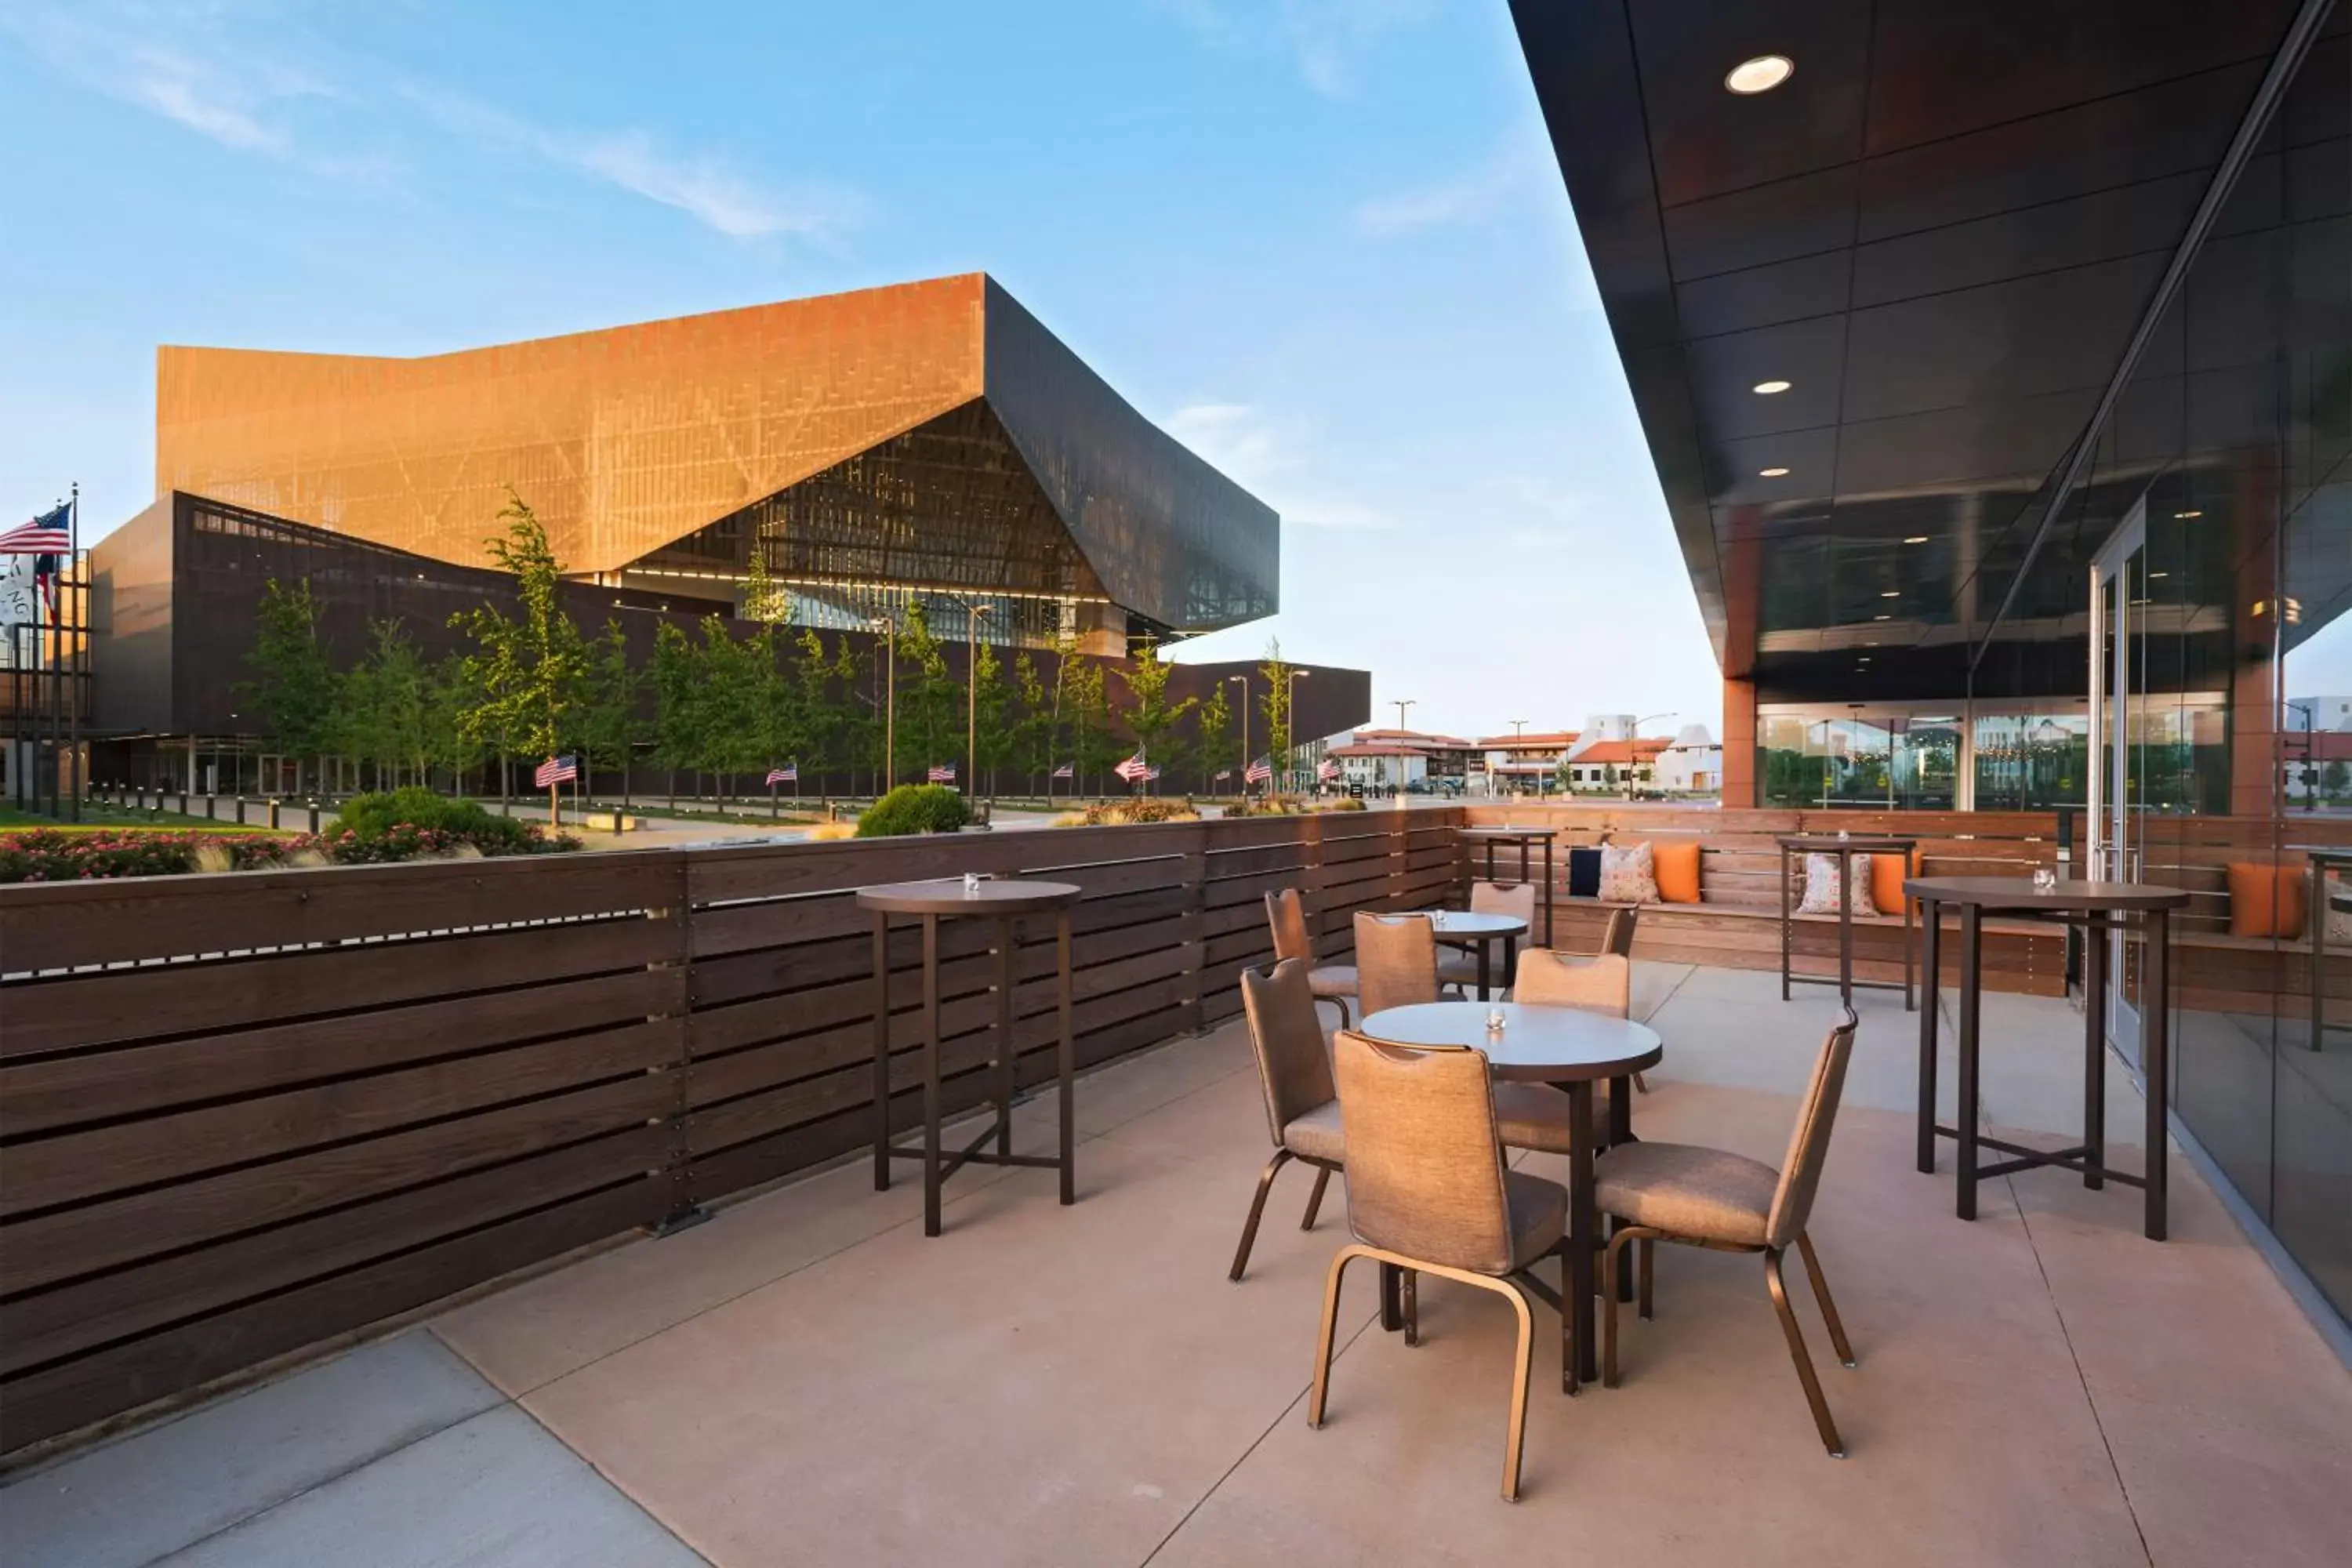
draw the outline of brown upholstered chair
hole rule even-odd
[[[1228,1278],[1236,1282],[1243,1279],[1270,1189],[1278,1172],[1294,1158],[1318,1169],[1300,1228],[1312,1230],[1331,1173],[1344,1168],[1344,1144],[1335,1086],[1305,962],[1283,960],[1267,972],[1244,971],[1241,982],[1247,1028],[1263,1089],[1275,1152],[1261,1176]]]
[[[1549,950],[1534,950],[1523,956],[1512,999],[1519,1003],[1576,1006],[1622,1018],[1630,1017],[1630,959],[1605,949],[1592,958],[1580,958]],[[1612,931],[1619,918],[1630,926],[1633,911],[1621,910],[1612,920]],[[1637,1072],[1632,1075],[1637,1091],[1648,1092],[1643,1076]]]
[[[1639,906],[1626,906],[1612,910],[1610,921],[1605,929],[1600,952],[1630,959],[1640,912]]]
[[[1782,1167],[1779,1171],[1745,1156],[1689,1145],[1642,1142],[1610,1150],[1597,1163],[1597,1199],[1601,1211],[1623,1222],[1603,1254],[1603,1384],[1617,1384],[1617,1281],[1622,1247],[1638,1241],[1640,1315],[1653,1316],[1653,1244],[1657,1240],[1762,1254],[1767,1284],[1821,1438],[1832,1458],[1846,1457],[1782,1280],[1782,1256],[1792,1244],[1799,1249],[1841,1363],[1851,1368],[1856,1363],[1807,1230],[1851,1052],[1857,1020],[1852,1011],[1829,1035],[1820,1053]]]
[[[1349,1000],[1358,994],[1357,969],[1350,965],[1316,965],[1312,941],[1306,924],[1299,895],[1296,889],[1285,889],[1265,895],[1277,962],[1298,959],[1307,966],[1309,984],[1316,1001],[1330,1001],[1339,1008],[1341,1027],[1351,1023]]]
[[[1433,927],[1426,915],[1386,915],[1360,912],[1354,918],[1360,1002],[1364,1018],[1390,1007],[1439,1000]],[[1494,1086],[1493,1100],[1503,1142],[1513,1147],[1565,1154],[1570,1150],[1573,1134],[1570,1099],[1564,1093],[1540,1083],[1505,1082]]]
[[[1557,1309],[1559,1298],[1530,1272],[1537,1261],[1559,1250],[1568,1217],[1566,1194],[1559,1184],[1507,1167],[1501,1152],[1486,1053],[1466,1049],[1418,1050],[1383,1045],[1344,1030],[1334,1040],[1334,1066],[1350,1155],[1347,1195],[1349,1227],[1356,1240],[1335,1256],[1328,1278],[1308,1414],[1311,1427],[1324,1425],[1340,1288],[1348,1264],[1362,1258],[1402,1271],[1406,1342],[1418,1343],[1417,1275],[1423,1271],[1502,1295],[1510,1301],[1518,1322],[1502,1496],[1517,1499],[1533,1344],[1533,1320],[1528,1289]]]
[[[1533,932],[1537,910],[1535,883],[1510,884],[1478,881],[1472,884],[1469,908],[1473,912],[1508,915],[1525,922],[1528,934]],[[1475,949],[1468,951],[1449,951],[1441,957],[1439,967],[1441,984],[1472,988],[1478,983],[1478,965]],[[1509,970],[1496,978],[1506,986],[1513,983]]]

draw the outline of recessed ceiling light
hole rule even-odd
[[[2159,580],[2168,577],[2168,572],[2158,571],[2148,574],[2150,580]]]
[[[1885,614],[1880,614],[1874,617],[1874,620],[1884,622],[1891,619],[1891,616]]]
[[[1790,471],[1788,468],[1776,466],[1763,468],[1759,471],[1759,477],[1769,479],[1779,478],[1787,476]]]
[[[1793,72],[1793,62],[1784,55],[1768,54],[1745,60],[1732,69],[1724,79],[1727,89],[1736,94],[1747,96],[1766,92],[1785,82]]]
[[[1752,389],[1757,395],[1770,395],[1785,392],[1790,388],[1791,384],[1785,380],[1768,380],[1755,384]]]
[[[1908,536],[1902,542],[1907,545],[1916,545],[1923,544],[1928,542],[1928,536]]]
[[[1899,590],[1882,591],[1881,598],[1897,598],[1901,595]]]
[[[2175,512],[2174,517],[2178,520],[2190,520],[2200,518],[2203,514],[2201,510],[2187,510]]]

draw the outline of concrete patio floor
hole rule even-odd
[[[1350,1280],[1328,1427],[1308,1430],[1303,1408],[1323,1272],[1346,1227],[1338,1190],[1313,1234],[1296,1227],[1308,1179],[1281,1179],[1244,1283],[1223,1277],[1266,1142],[1257,1085],[1237,1023],[1108,1068],[1080,1084],[1079,1204],[1059,1209],[1050,1172],[968,1171],[950,1186],[945,1237],[924,1239],[915,1184],[878,1195],[856,1163],[731,1205],[698,1228],[614,1247],[273,1382],[13,1479],[0,1492],[0,1552],[11,1564],[124,1568],[138,1564],[1190,1564],[1556,1562],[1596,1549],[1616,1563],[2343,1564],[2352,1538],[2352,1379],[2186,1161],[2174,1161],[2173,1241],[2141,1238],[2137,1193],[2041,1171],[1989,1183],[1976,1225],[1953,1219],[1951,1177],[1911,1169],[1914,1016],[1871,993],[1813,1228],[1861,1364],[1836,1366],[1808,1290],[1797,1301],[1852,1458],[1832,1462],[1816,1442],[1754,1258],[1662,1248],[1655,1322],[1629,1321],[1622,1387],[1559,1394],[1557,1335],[1539,1333],[1522,1504],[1497,1500],[1510,1322],[1493,1297],[1426,1282],[1420,1349],[1377,1330],[1370,1270]],[[1783,1005],[1772,974],[1640,965],[1636,1004],[1666,1040],[1636,1131],[1780,1159],[1805,1074],[1836,1005],[1822,988]],[[2059,1003],[1996,996],[1987,1001],[1987,1124],[2068,1138],[2079,1101],[2079,1016]],[[2112,1142],[2137,1146],[2141,1103],[2118,1066],[2110,1093]],[[1028,1106],[1024,1135],[1050,1138],[1046,1108]]]

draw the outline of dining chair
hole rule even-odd
[[[1241,984],[1247,1031],[1261,1082],[1275,1153],[1262,1173],[1228,1278],[1238,1283],[1244,1277],[1267,1197],[1278,1171],[1295,1159],[1318,1169],[1300,1228],[1312,1230],[1331,1174],[1344,1167],[1344,1144],[1339,1104],[1306,962],[1295,958],[1279,962],[1268,972],[1244,971]]]
[[[1386,1045],[1346,1030],[1334,1039],[1334,1068],[1349,1154],[1346,1201],[1352,1242],[1335,1256],[1328,1276],[1307,1419],[1318,1429],[1325,1423],[1336,1323],[1347,1265],[1363,1258],[1401,1272],[1405,1342],[1418,1344],[1417,1276],[1424,1272],[1504,1296],[1512,1305],[1517,1331],[1502,1491],[1505,1500],[1517,1501],[1533,1348],[1532,1293],[1558,1310],[1560,1297],[1530,1271],[1538,1259],[1559,1253],[1567,1226],[1567,1195],[1560,1184],[1508,1167],[1504,1160],[1485,1052],[1464,1048],[1424,1050]]]
[[[1537,907],[1536,886],[1532,883],[1513,884],[1476,881],[1471,886],[1469,906],[1472,912],[1505,915],[1522,921],[1528,934],[1534,931]],[[1476,985],[1479,977],[1476,950],[1450,950],[1440,959],[1439,973],[1442,984],[1465,987]],[[1517,963],[1515,947],[1514,955],[1499,980],[1504,986],[1511,985]]]
[[[1596,1164],[1597,1203],[1602,1212],[1625,1223],[1612,1237],[1603,1257],[1602,1381],[1606,1387],[1617,1384],[1617,1286],[1622,1247],[1638,1242],[1639,1310],[1643,1319],[1653,1317],[1653,1243],[1663,1240],[1721,1250],[1762,1253],[1766,1283],[1821,1438],[1832,1458],[1843,1458],[1846,1451],[1824,1397],[1783,1280],[1783,1256],[1791,1244],[1799,1250],[1841,1364],[1851,1369],[1856,1361],[1807,1230],[1858,1023],[1851,1009],[1830,1033],[1818,1058],[1780,1169],[1733,1153],[1697,1146],[1644,1142],[1620,1146],[1601,1155]]]
[[[1630,959],[1640,912],[1638,906],[1614,908],[1605,929],[1600,952]]]
[[[1581,958],[1550,950],[1533,950],[1523,956],[1512,999],[1518,1003],[1574,1006],[1620,1018],[1630,1017],[1631,959],[1605,949],[1598,956]],[[1632,1074],[1635,1089],[1646,1093],[1649,1089],[1641,1072]],[[1616,911],[1630,922],[1631,911]]]
[[[1300,896],[1297,889],[1286,888],[1264,895],[1277,961],[1300,960],[1307,966],[1310,989],[1317,1001],[1329,1001],[1338,1007],[1342,1028],[1351,1023],[1349,1000],[1358,994],[1358,974],[1355,965],[1316,965],[1312,941],[1305,921]]]

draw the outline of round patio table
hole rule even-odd
[[[1493,973],[1491,960],[1492,944],[1498,940],[1504,944],[1504,984],[1509,984],[1515,968],[1517,940],[1528,931],[1528,923],[1516,916],[1485,911],[1438,910],[1423,911],[1433,921],[1436,941],[1456,946],[1476,947],[1478,999],[1483,1002],[1491,996]]]
[[[955,879],[868,887],[856,893],[857,904],[873,914],[874,1046],[874,1156],[876,1190],[888,1190],[892,1158],[919,1158],[924,1163],[925,1235],[940,1235],[941,1185],[966,1163],[1036,1166],[1059,1170],[1061,1205],[1074,1204],[1074,1049],[1071,909],[1082,891],[1074,884],[1022,879]],[[966,1149],[943,1158],[941,1147],[940,921],[961,918],[985,918],[994,921],[992,947],[995,954],[994,1118]],[[1017,1053],[1013,1010],[1019,919],[1045,912],[1055,915],[1058,1031],[1057,1060],[1059,1147],[1056,1156],[1015,1155],[1010,1146]],[[923,1140],[920,1148],[900,1147],[892,1141],[889,1105],[890,1003],[888,936],[892,915],[917,917],[921,931]]]
[[[1364,1017],[1358,1031],[1381,1043],[1421,1047],[1469,1047],[1485,1051],[1494,1078],[1552,1084],[1569,1092],[1573,1136],[1569,1159],[1570,1231],[1564,1285],[1576,1365],[1563,1370],[1568,1392],[1598,1377],[1594,1314],[1595,1256],[1601,1238],[1595,1193],[1592,1085],[1602,1079],[1611,1082],[1609,1137],[1612,1144],[1631,1140],[1632,1075],[1663,1059],[1661,1037],[1643,1024],[1570,1006],[1442,1001],[1386,1009]],[[1383,1279],[1383,1325],[1401,1326],[1401,1314],[1391,1314],[1391,1285]],[[1499,1031],[1487,1027],[1490,1014],[1504,1020]]]
[[[1925,993],[1922,997],[1916,1138],[1918,1170],[1932,1174],[1937,1136],[1953,1138],[1958,1149],[1957,1215],[1974,1221],[1979,1180],[2049,1164],[2077,1172],[2093,1190],[2110,1180],[2145,1189],[2144,1234],[2159,1241],[2167,1237],[2167,1112],[2168,1106],[2168,955],[2170,914],[2189,903],[2187,890],[2147,884],[2062,880],[2042,890],[2028,877],[1908,879],[1904,892],[1921,902]],[[2075,1147],[2045,1152],[1985,1135],[1979,1130],[1979,1035],[1982,919],[1987,912],[2087,927],[2084,975],[2084,1142]],[[2147,946],[2141,1054],[2146,1094],[2146,1160],[2142,1175],[2115,1171],[2105,1163],[2105,1077],[2107,936],[2116,928],[2137,923]],[[1959,917],[1961,942],[1957,1038],[1958,1079],[1955,1125],[1937,1123],[1937,1042],[1940,931],[1945,905],[1953,906]],[[1979,1145],[2011,1155],[2006,1162],[1979,1165]]]

